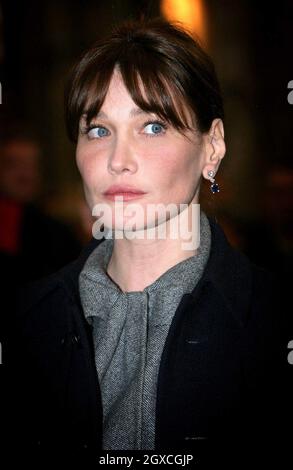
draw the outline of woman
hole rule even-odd
[[[76,160],[83,180],[87,202],[100,223],[94,239],[78,260],[53,276],[37,284],[21,298],[22,312],[16,321],[18,335],[13,331],[13,344],[18,346],[16,357],[18,374],[24,374],[21,402],[17,408],[25,425],[17,437],[26,452],[62,453],[66,458],[83,454],[96,458],[101,450],[180,450],[198,456],[205,444],[219,445],[227,459],[234,447],[247,454],[262,442],[268,444],[280,405],[277,396],[280,381],[271,383],[272,374],[279,374],[280,344],[277,339],[274,321],[271,277],[231,248],[218,224],[198,210],[200,185],[211,185],[211,198],[219,189],[214,179],[225,152],[222,98],[212,62],[197,42],[184,31],[161,20],[125,23],[83,55],[73,71],[66,98],[66,112],[69,135],[77,143]],[[191,243],[185,243],[191,234]]]

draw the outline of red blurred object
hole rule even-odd
[[[0,200],[0,218],[1,222],[0,237],[0,250],[7,253],[15,255],[20,251],[21,237],[21,229],[23,210],[23,205],[17,202],[4,198]]]

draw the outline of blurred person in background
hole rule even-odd
[[[41,149],[35,138],[27,132],[20,131],[11,129],[5,136],[1,130],[0,145],[0,256],[2,268],[2,275],[5,271],[5,278],[11,278],[14,283],[23,283],[37,279],[52,273],[72,260],[79,254],[80,246],[76,238],[69,227],[62,222],[49,216],[38,206],[37,201],[42,185],[40,162],[41,156]]]
[[[278,333],[284,310],[277,283],[269,273],[251,263],[247,257],[231,247],[217,221],[200,212],[200,243],[190,250],[182,248],[183,236],[172,237],[171,222],[175,217],[184,225],[180,214],[169,213],[167,222],[154,217],[146,222],[141,214],[135,218],[136,232],[146,234],[166,222],[168,235],[162,239],[128,238],[123,214],[112,213],[120,207],[115,197],[120,195],[126,207],[130,201],[139,201],[144,214],[150,204],[187,204],[185,223],[189,223],[193,206],[198,205],[201,184],[209,184],[211,197],[216,197],[219,188],[215,178],[225,151],[222,97],[213,64],[198,42],[182,29],[160,20],[123,24],[86,52],[73,70],[66,99],[69,136],[77,144],[76,157],[91,212],[98,204],[106,204],[112,211],[104,223],[105,228],[114,227],[114,234],[123,232],[122,238],[93,239],[76,261],[22,293],[8,342],[10,353],[9,365],[17,383],[12,380],[10,390],[11,448],[19,446],[22,461],[39,461],[39,468],[50,458],[59,463],[96,463],[102,450],[148,450],[154,452],[191,453],[196,463],[203,449],[207,450],[206,458],[216,457],[214,464],[233,462],[233,469],[245,464],[280,461],[280,448],[285,445],[286,429],[282,425],[287,393],[284,370],[286,365],[286,345]]]
[[[18,129],[12,125],[8,131],[1,129],[0,146],[0,277],[2,304],[0,319],[0,340],[9,319],[9,313],[11,300],[19,286],[48,275],[74,259],[80,253],[81,245],[69,226],[57,219],[48,215],[37,203],[42,184],[40,163],[41,155],[40,145],[32,134]]]

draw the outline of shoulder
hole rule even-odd
[[[204,275],[212,284],[224,301],[227,307],[240,326],[259,329],[264,328],[271,329],[275,328],[284,330],[286,318],[286,293],[284,289],[285,284],[281,276],[275,273],[255,264],[243,253],[239,250],[231,246],[227,239],[223,230],[219,224],[213,219],[209,219],[211,230],[211,251]]]
[[[256,295],[262,291],[267,289],[269,285],[273,285],[275,276],[273,273],[254,263],[242,252],[238,249],[231,246],[222,228],[215,219],[209,218],[211,230],[211,247],[210,256],[207,265],[205,274],[228,299],[243,294],[246,296]],[[267,293],[271,292],[267,290]]]

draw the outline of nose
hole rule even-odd
[[[137,160],[134,149],[131,146],[127,140],[120,140],[117,138],[109,157],[108,165],[108,169],[109,173],[114,174],[119,174],[124,172],[133,173],[137,172]]]

